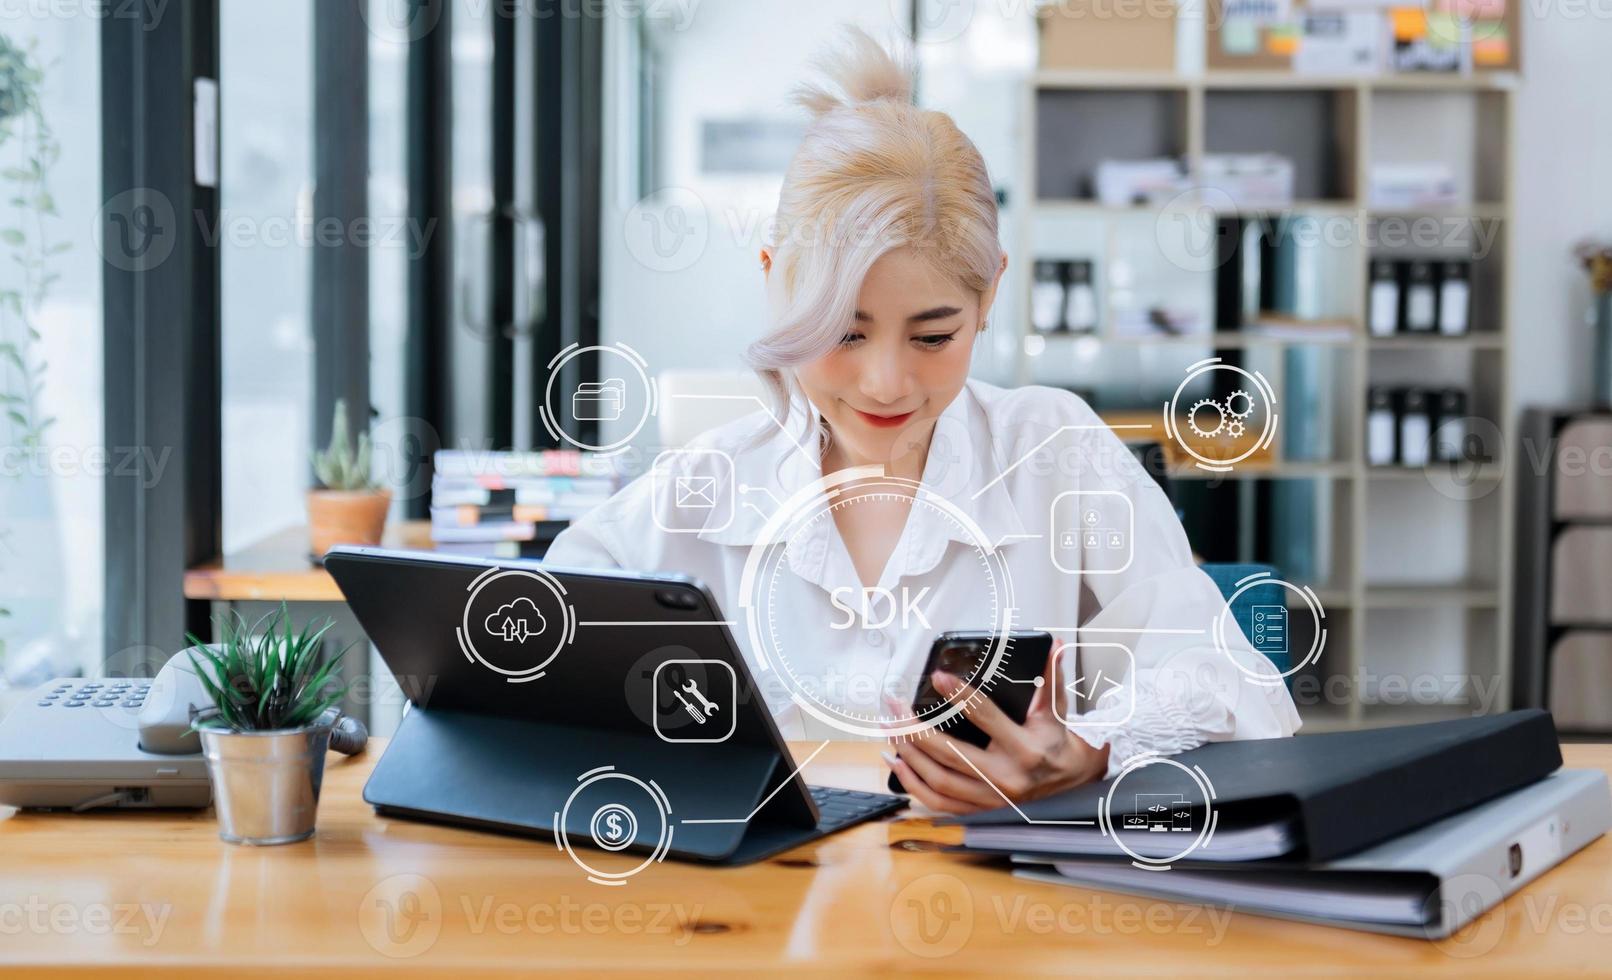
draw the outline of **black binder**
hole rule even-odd
[[[1542,779],[1563,764],[1551,714],[1537,708],[1501,714],[1405,726],[1274,739],[1216,742],[1171,757],[1182,765],[1199,767],[1211,780],[1215,794],[1214,807],[1222,822],[1251,827],[1266,822],[1291,821],[1299,846],[1294,856],[1322,862],[1379,843]],[[1021,806],[1023,817],[1011,807],[948,819],[942,822],[974,826],[1024,824],[1030,821],[1095,820],[1111,783],[1102,781]],[[1124,776],[1124,795],[1175,791],[1181,783],[1175,767],[1155,765],[1139,768]]]

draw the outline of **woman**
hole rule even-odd
[[[937,811],[960,813],[1035,798],[1112,774],[1143,752],[1175,753],[1212,740],[1290,735],[1299,723],[1284,687],[1245,680],[1271,670],[1239,634],[1217,645],[1208,630],[1224,606],[1217,588],[1195,564],[1173,508],[1116,438],[1076,395],[1046,388],[1001,389],[968,379],[972,350],[987,321],[1007,260],[998,240],[995,196],[981,155],[946,115],[911,105],[910,72],[859,30],[823,66],[840,92],[808,85],[797,99],[815,118],[785,176],[773,238],[759,253],[772,324],[747,354],[776,396],[775,407],[709,433],[675,457],[676,479],[641,478],[559,536],[546,560],[558,565],[677,571],[707,583],[731,619],[750,599],[746,568],[790,501],[858,466],[845,488],[884,474],[878,490],[796,522],[763,603],[771,637],[788,646],[786,671],[810,692],[763,690],[786,736],[825,736],[824,718],[906,719],[931,640],[942,629],[984,629],[1003,621],[1004,581],[1012,579],[1011,623],[1080,632],[1080,655],[1055,657],[1021,726],[983,698],[967,714],[992,740],[983,750],[938,732],[894,739],[886,758],[910,795]],[[682,497],[693,487],[721,487],[741,498],[708,510]],[[1093,702],[1074,724],[1064,691],[1084,664],[1076,689]],[[967,696],[962,679],[937,671],[931,682],[944,697]],[[754,665],[756,632],[734,629]]]

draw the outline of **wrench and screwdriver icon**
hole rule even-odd
[[[680,691],[674,687],[672,692],[692,718],[699,724],[703,725],[709,716],[714,714],[719,710],[719,706],[704,696],[699,690],[697,681],[690,678]],[[699,703],[700,707],[696,707],[683,697],[683,692],[689,693]]]

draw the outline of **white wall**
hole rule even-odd
[[[790,90],[808,75],[811,58],[833,40],[841,23],[857,23],[881,38],[897,28],[887,4],[852,0],[830,0],[809,4],[753,4],[739,0],[704,0],[686,23],[653,25],[649,34],[660,56],[657,106],[638,106],[637,65],[632,62],[634,24],[615,17],[606,21],[605,162],[602,209],[601,332],[605,343],[625,341],[646,357],[652,374],[667,369],[743,369],[742,351],[763,329],[765,310],[759,251],[777,201],[782,176],[736,176],[701,172],[699,134],[702,121],[747,118],[806,123],[805,114],[788,103]],[[634,209],[640,194],[675,187],[688,217],[704,231],[703,248],[696,242],[660,263],[653,254],[631,249],[628,238],[646,231],[643,213]],[[637,187],[639,113],[649,114],[660,145],[647,188]]]
[[[647,359],[651,375],[670,369],[743,369],[742,351],[766,326],[759,252],[777,203],[782,175],[709,174],[701,168],[699,130],[706,120],[755,119],[805,125],[807,116],[788,101],[792,88],[814,76],[810,62],[834,43],[843,24],[857,24],[883,42],[906,41],[906,0],[818,0],[812,4],[753,3],[748,0],[702,0],[690,20],[649,23],[649,42],[660,56],[655,105],[640,107],[632,23],[614,19],[606,23],[605,129],[602,222],[601,330],[604,343],[627,342]],[[1011,200],[1001,236],[1011,249],[1023,82],[1011,73],[1028,71],[1033,61],[1033,33],[1028,19],[981,4],[965,30],[919,46],[920,103],[949,112],[977,143],[998,186],[1008,186]],[[659,259],[650,247],[640,194],[675,187],[675,199],[700,230],[687,251]],[[1020,286],[1007,285],[991,318],[1005,326],[976,351],[976,373],[997,381],[1011,370]],[[639,121],[647,115],[659,145],[646,188],[637,187]],[[606,429],[606,441],[625,435],[625,429]]]
[[[686,33],[673,36],[663,99],[677,117],[660,119],[660,132],[667,141],[659,183],[690,187],[700,194],[710,212],[709,242],[693,267],[672,273],[647,270],[625,249],[623,232],[630,206],[619,141],[633,130],[626,118],[636,110],[618,87],[607,101],[613,145],[608,145],[605,219],[603,313],[605,340],[626,339],[648,357],[653,367],[739,367],[742,347],[760,329],[763,307],[755,255],[762,223],[776,201],[777,181],[708,180],[697,174],[696,149],[688,139],[699,118],[752,114],[800,118],[786,103],[787,89],[803,76],[809,57],[829,39],[840,20],[857,20],[881,36],[895,29],[886,4],[832,3],[761,9],[728,0],[705,0]],[[1587,278],[1570,254],[1574,243],[1587,236],[1612,237],[1612,118],[1605,108],[1612,44],[1612,4],[1604,0],[1516,0],[1523,3],[1523,78],[1516,98],[1513,134],[1516,220],[1508,241],[1516,256],[1509,308],[1517,339],[1510,357],[1514,404],[1575,405],[1589,398],[1591,333],[1585,319],[1590,302]],[[924,51],[924,101],[952,112],[981,145],[999,182],[1011,184],[1014,164],[1003,156],[1012,147],[1019,113],[1011,98],[970,99],[949,75],[968,38]],[[685,323],[699,323],[698,343],[689,345]],[[611,66],[611,86],[624,82],[619,61]],[[625,39],[617,34],[611,54],[620,55]],[[977,111],[983,103],[996,106],[996,114]]]
[[[1584,405],[1590,394],[1592,335],[1585,318],[1590,304],[1589,280],[1570,255],[1574,243],[1585,237],[1612,239],[1612,120],[1606,106],[1612,75],[1612,4],[1581,4],[1559,1],[1538,17],[1539,5],[1525,3],[1522,28],[1524,80],[1515,102],[1514,148],[1516,221],[1512,242],[1515,249],[1514,284],[1509,309],[1516,340],[1510,356],[1515,405]]]

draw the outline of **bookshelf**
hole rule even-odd
[[[1037,334],[1025,316],[1011,369],[1017,384],[1053,384],[1092,394],[1101,412],[1111,408],[1104,380],[1120,377],[1135,392],[1169,391],[1193,361],[1223,355],[1264,371],[1277,390],[1283,425],[1298,407],[1282,370],[1292,349],[1320,352],[1332,382],[1322,416],[1331,421],[1326,458],[1278,458],[1223,474],[1173,466],[1176,487],[1221,494],[1247,518],[1276,485],[1307,488],[1327,522],[1315,529],[1331,559],[1314,587],[1327,611],[1329,638],[1316,683],[1341,674],[1344,698],[1297,699],[1310,731],[1432,720],[1509,706],[1513,528],[1512,483],[1499,462],[1464,470],[1457,481],[1446,468],[1373,467],[1366,462],[1366,402],[1371,385],[1427,382],[1462,387],[1471,395],[1467,414],[1491,422],[1484,447],[1502,459],[1511,447],[1513,408],[1508,372],[1513,332],[1506,308],[1511,288],[1513,74],[1323,77],[1279,71],[1086,71],[1041,69],[1025,85],[1017,186],[1031,191],[1012,224],[1018,261],[1013,283],[1026,311],[1037,259],[1091,261],[1098,323],[1092,334]],[[1170,261],[1158,230],[1174,211],[1202,215],[1207,199],[1190,191],[1163,205],[1113,206],[1096,201],[1086,185],[1094,160],[1177,156],[1191,177],[1201,173],[1205,153],[1278,152],[1295,160],[1295,202],[1279,209],[1221,209],[1214,215],[1277,216],[1350,229],[1341,242],[1322,244],[1320,316],[1275,330],[1216,329],[1213,267]],[[1472,259],[1470,332],[1459,336],[1372,336],[1365,327],[1371,259],[1392,256]],[[1372,164],[1405,162],[1422,155],[1447,163],[1467,193],[1458,205],[1419,209],[1373,208],[1367,191]],[[1151,305],[1194,311],[1213,332],[1203,336],[1152,336],[1136,327],[1138,312]],[[1387,230],[1420,222],[1442,237],[1389,248]],[[1254,545],[1213,560],[1272,561]],[[1398,697],[1399,679],[1422,682],[1422,695]],[[1117,409],[1146,408],[1147,397]],[[1168,442],[1162,424],[1150,441]]]

